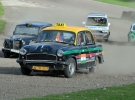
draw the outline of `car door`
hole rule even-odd
[[[85,31],[85,39],[84,37],[85,41],[86,44],[85,45],[88,49],[89,52],[87,54],[87,66],[86,64],[87,68],[88,68],[93,66],[95,62],[95,61],[97,50],[96,51],[97,47],[95,44],[94,38],[91,32],[89,31]]]
[[[85,36],[85,32],[87,31],[81,31],[79,32],[77,38],[78,36],[77,45],[81,51],[79,55],[78,56],[77,61],[78,67],[76,68],[81,69],[87,68],[88,62],[89,58],[90,60],[89,52],[90,54],[89,49],[87,44],[86,46]]]

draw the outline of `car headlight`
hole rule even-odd
[[[58,56],[61,57],[63,56],[63,51],[62,50],[58,50],[57,53]]]
[[[26,49],[22,48],[20,50],[20,54],[23,55],[25,55],[27,53]]]

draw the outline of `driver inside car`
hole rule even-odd
[[[61,42],[63,42],[63,34],[59,32],[58,32],[56,36],[56,39],[54,40]]]

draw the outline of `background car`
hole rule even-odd
[[[109,29],[110,23],[108,22],[108,18],[106,14],[100,13],[89,13],[87,16],[86,22],[83,22],[83,23],[87,29],[88,27],[96,37],[97,40],[105,40],[107,42],[110,35],[110,30]]]
[[[76,70],[87,69],[89,69],[90,72],[94,72],[96,67],[98,67],[99,63],[103,63],[103,49],[102,45],[96,44],[94,37],[89,29],[83,27],[71,26],[73,27],[68,26],[67,27],[65,23],[58,23],[53,27],[48,27],[43,29],[40,33],[35,43],[28,45],[25,46],[21,48],[19,57],[17,60],[21,67],[21,70],[22,74],[27,75],[28,75],[33,71],[53,72],[57,72],[59,71],[63,73],[64,73],[65,77],[67,77],[69,78],[73,76]]]
[[[135,23],[133,23],[130,28],[130,30],[128,34],[128,42],[135,42]]]
[[[7,58],[14,54],[19,54],[19,52],[20,48],[24,46],[24,45],[28,45],[31,41],[36,40],[37,37],[40,30],[47,27],[52,26],[52,24],[50,23],[45,22],[33,21],[26,21],[28,22],[23,22],[17,25],[16,26],[14,31],[13,32],[13,36],[4,40],[2,51],[4,55],[5,58]]]

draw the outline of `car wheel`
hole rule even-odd
[[[21,64],[20,63],[21,67],[21,71],[23,75],[30,75],[31,71],[30,69],[23,67],[25,65]]]
[[[94,66],[90,68],[89,67],[89,72],[92,73],[96,73],[98,69],[99,65],[99,61],[98,57],[96,57]]]
[[[108,39],[105,39],[105,42],[108,42]]]
[[[10,56],[10,52],[4,52],[4,56],[5,58],[9,58]]]
[[[70,78],[73,76],[76,70],[76,63],[74,59],[73,58],[69,58],[67,62],[68,62],[69,65],[65,67],[64,72],[65,77]]]

